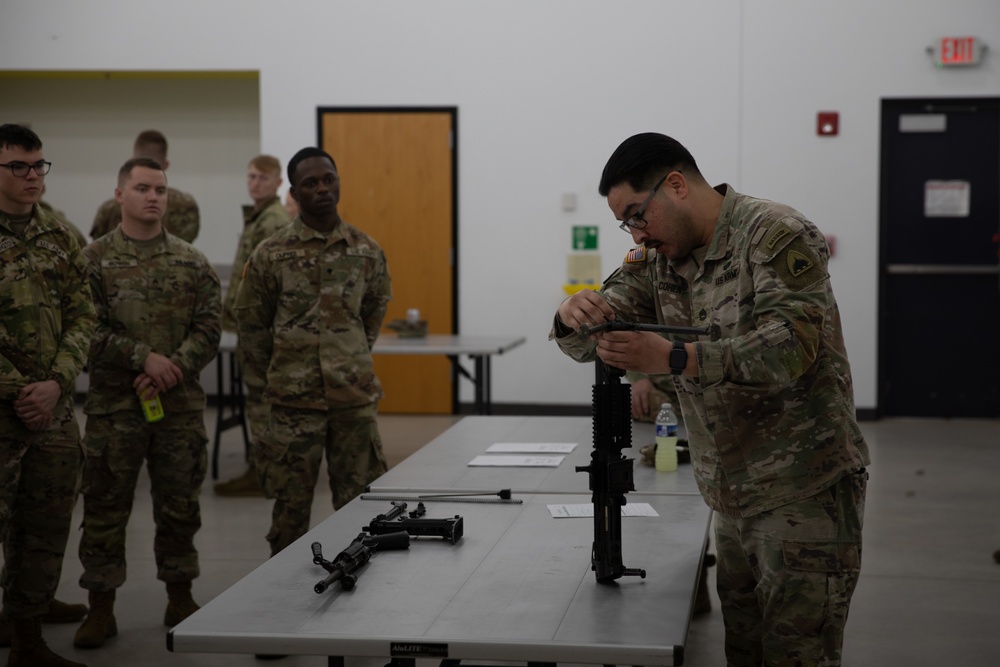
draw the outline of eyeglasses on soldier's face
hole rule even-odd
[[[7,167],[15,177],[24,177],[28,175],[29,171],[33,169],[38,176],[45,176],[50,170],[52,163],[44,160],[40,160],[34,163],[28,163],[21,161],[15,161],[7,163],[0,163],[0,167]]]
[[[620,223],[619,228],[624,231],[630,232],[630,229],[644,229],[648,224],[644,217],[646,209],[659,188],[668,176],[670,171],[658,181],[649,194],[636,211],[636,212]]]

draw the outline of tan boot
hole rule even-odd
[[[238,497],[264,496],[259,484],[257,473],[254,467],[250,466],[246,472],[239,476],[228,481],[215,484],[213,488],[216,494],[223,496]]]
[[[71,604],[53,599],[47,612],[40,618],[43,623],[67,623],[80,621],[87,614],[87,606],[82,604]],[[0,612],[0,647],[7,647],[11,645],[12,637],[12,626],[10,617],[5,613]]]
[[[201,608],[193,600],[191,593],[191,581],[183,582],[167,583],[168,605],[165,612],[164,624],[169,627],[173,627]]]
[[[41,635],[41,621],[37,619],[12,619],[12,646],[8,658],[7,667],[86,667],[86,665],[65,659],[52,652],[47,646]]]
[[[81,604],[72,604],[53,599],[50,604],[48,610],[41,618],[42,623],[73,623],[81,621],[87,613],[88,609],[87,605]]]
[[[117,625],[113,610],[116,594],[115,590],[104,592],[90,591],[89,596],[90,609],[86,619],[76,632],[74,638],[74,646],[82,648],[96,648],[104,645],[107,639],[113,637],[117,634]]]

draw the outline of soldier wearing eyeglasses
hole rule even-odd
[[[79,429],[73,406],[74,383],[84,364],[97,319],[85,276],[86,264],[79,247],[66,228],[38,206],[51,163],[44,159],[41,141],[33,131],[17,124],[0,125],[0,533],[4,541],[3,600],[5,618],[0,630],[10,631],[11,650],[7,665],[56,666],[80,666],[53,653],[42,640],[40,622],[55,611],[54,595],[59,581],[83,460]],[[61,605],[75,620],[87,611],[83,605]]]
[[[598,190],[637,246],[599,291],[581,291],[559,305],[552,335],[566,354],[579,361],[600,360],[626,371],[674,374],[696,479],[703,498],[716,513],[717,580],[726,631],[726,653],[728,665],[839,665],[848,607],[860,573],[863,512],[869,454],[856,420],[851,376],[838,309],[827,268],[829,253],[824,237],[812,222],[788,206],[741,194],[726,183],[712,187],[701,174],[691,153],[673,138],[648,132],[624,141],[607,161]],[[609,331],[585,338],[574,333],[580,326],[615,320],[710,328],[711,336],[668,339],[653,332]]]

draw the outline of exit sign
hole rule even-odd
[[[982,50],[982,46],[976,37],[943,37],[940,41],[938,52],[938,66],[963,66],[979,64]]]

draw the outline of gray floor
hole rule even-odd
[[[894,419],[862,423],[873,457],[867,506],[863,574],[851,608],[843,664],[861,667],[952,665],[994,667],[1000,664],[1000,564],[993,562],[992,552],[1000,547],[1000,421]],[[115,604],[120,634],[101,649],[83,651],[71,648],[75,625],[45,625],[44,632],[51,647],[64,656],[93,666],[202,666],[275,664],[284,667],[323,667],[325,657],[294,657],[266,664],[250,656],[169,653],[165,647],[165,627],[161,624],[167,594],[155,575],[151,546],[153,531],[147,481],[143,475],[130,526],[128,547],[129,577]],[[195,598],[204,603],[257,567],[269,554],[264,537],[269,524],[270,502],[260,498],[217,498],[207,482],[202,495],[203,527],[198,536],[202,575],[195,583]],[[391,466],[453,424],[453,417],[409,417],[392,415],[379,418]],[[714,610],[692,621],[685,665],[717,667],[725,664],[722,648],[723,631],[717,600],[713,598]],[[73,531],[58,597],[67,601],[86,601],[77,583],[81,570],[76,554],[79,534]],[[243,472],[242,447],[234,430],[224,436],[221,463],[222,479]],[[313,522],[319,522],[330,513],[329,492],[321,485],[314,505]],[[348,661],[351,667],[375,667],[383,661]],[[79,505],[73,526],[81,522]]]

